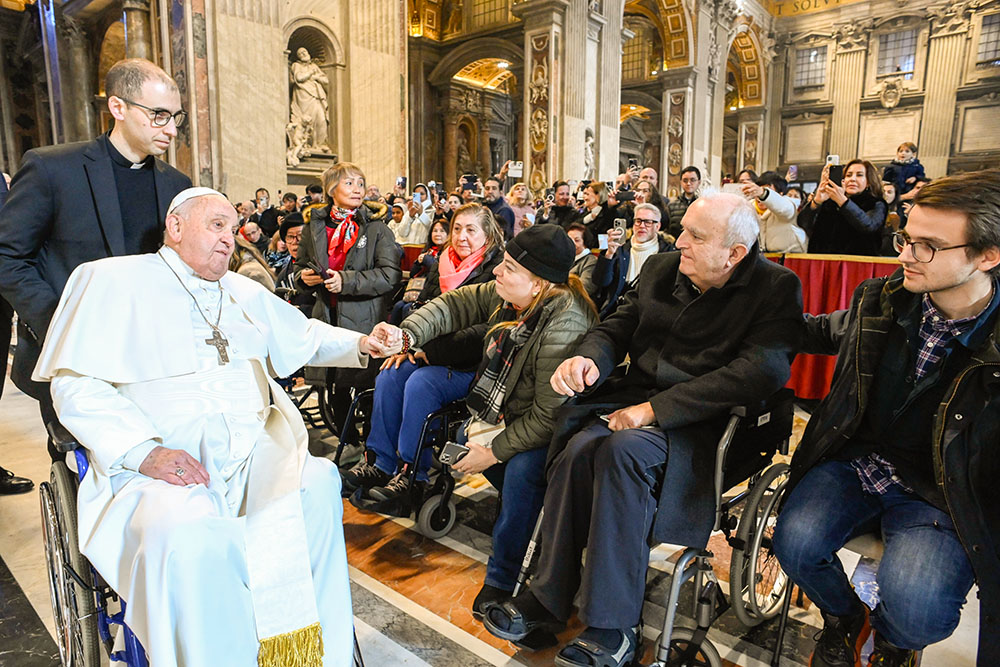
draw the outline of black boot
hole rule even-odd
[[[860,667],[861,650],[871,632],[868,607],[859,601],[857,611],[852,615],[841,617],[834,616],[820,610],[824,620],[824,626],[817,638],[817,642],[809,663],[809,667]]]

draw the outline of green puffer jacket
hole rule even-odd
[[[551,439],[556,413],[566,398],[557,394],[549,384],[550,377],[561,362],[572,355],[584,334],[598,321],[590,306],[575,298],[555,297],[546,303],[540,320],[529,340],[517,353],[508,380],[508,392],[504,400],[505,429],[492,443],[493,454],[501,461],[506,461],[519,452],[548,446]],[[415,311],[402,322],[401,326],[411,337],[413,347],[418,347],[426,341],[485,322],[497,324],[503,300],[496,292],[495,283],[491,282],[465,286],[449,291]]]

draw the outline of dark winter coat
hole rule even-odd
[[[387,208],[378,202],[365,202],[356,210],[355,219],[359,225],[358,240],[348,252],[345,265],[342,271],[343,287],[337,298],[336,314],[331,317],[329,293],[322,283],[314,287],[307,286],[301,279],[301,273],[312,263],[325,270],[329,265],[326,224],[329,219],[329,207],[314,210],[309,223],[304,227],[302,241],[294,267],[296,280],[299,290],[317,294],[312,316],[325,322],[363,333],[369,333],[375,324],[385,319],[390,305],[390,300],[402,277],[400,265],[401,254],[391,231],[383,221]]]
[[[867,189],[848,198],[843,206],[839,206],[832,200],[827,200],[815,209],[809,204],[803,207],[798,216],[798,225],[809,234],[808,253],[879,256],[881,247],[882,230],[887,216],[887,205],[883,200],[875,198]]]
[[[914,177],[918,180],[926,178],[923,165],[916,158],[912,162],[906,163],[901,163],[895,160],[885,167],[883,171],[883,181],[894,184],[896,188],[897,198],[910,190],[914,187],[915,183],[906,183],[907,179]]]
[[[713,483],[716,447],[732,407],[758,403],[778,391],[790,378],[790,365],[802,328],[801,282],[793,272],[761,257],[756,244],[723,287],[698,294],[688,278],[679,272],[680,252],[656,253],[644,263],[637,289],[628,292],[616,312],[587,335],[573,354],[593,359],[601,373],[595,389],[562,411],[549,454],[550,462],[574,434],[593,421],[595,410],[611,410],[650,401],[658,424],[669,437],[669,457],[664,474],[652,534],[653,541],[704,548],[714,523],[715,505]],[[625,375],[608,378],[628,354],[630,362]]]
[[[631,241],[629,240],[616,251],[612,258],[607,258],[604,250],[599,254],[592,278],[594,284],[599,290],[599,295],[596,301],[602,321],[615,311],[618,306],[620,298],[627,292],[629,286],[626,281],[630,262]],[[660,237],[658,254],[675,250],[674,245]]]
[[[936,480],[959,537],[972,564],[980,591],[980,623],[978,667],[1000,665],[1000,510],[1000,485],[996,484],[1000,471],[1000,338],[1000,316],[989,337],[952,381],[936,411],[932,433],[933,461]],[[907,302],[900,269],[890,277],[867,280],[855,290],[850,308],[827,315],[807,316],[803,352],[838,355],[831,391],[814,412],[792,460],[790,480],[785,497],[811,468],[835,457],[850,443],[871,400],[870,389],[891,329],[899,313],[899,301]]]

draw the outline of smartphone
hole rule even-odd
[[[826,158],[826,164],[840,164],[840,155],[835,155],[829,154]]]
[[[396,179],[396,185],[401,188],[405,189],[407,185],[407,177],[405,176],[401,176]]]
[[[637,158],[629,158],[628,161],[628,169],[631,170],[639,167]]]
[[[616,192],[615,197],[618,201],[634,201],[636,193],[632,190],[628,189],[622,189]]]
[[[844,170],[844,165],[838,164],[831,164],[829,170],[829,177],[830,181],[840,186],[842,185]]]
[[[476,183],[472,182],[466,182],[462,187],[463,192],[464,191],[474,191],[476,188]]]
[[[422,200],[422,196],[420,192],[414,192],[412,195],[412,199],[415,204],[420,204]]]
[[[436,185],[437,185],[436,181],[432,180],[428,182],[428,185],[429,189],[434,190],[436,189]]]
[[[306,263],[306,267],[312,270],[317,274],[321,276],[325,276],[325,271],[319,267],[316,263],[310,261]]]
[[[441,463],[445,465],[453,465],[456,463],[470,451],[468,446],[449,441],[443,446],[438,458]]]
[[[524,165],[523,161],[512,161],[508,168],[508,176],[512,178],[522,178],[524,170]]]
[[[555,189],[550,187],[545,190],[545,199],[548,200],[554,200],[554,197]]]
[[[622,218],[616,218],[614,221],[614,229],[619,230],[624,235],[627,225],[626,219]]]

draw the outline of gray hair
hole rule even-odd
[[[759,235],[759,224],[757,214],[749,200],[738,195],[721,192],[711,187],[703,192],[700,198],[710,201],[716,200],[719,205],[728,204],[735,204],[727,220],[727,227],[723,242],[726,247],[731,247],[742,244],[749,249],[756,243]]]
[[[659,208],[652,204],[648,203],[642,203],[636,205],[634,209],[634,215],[643,210],[648,211],[654,214],[655,219],[660,222],[662,218],[662,213]]]

